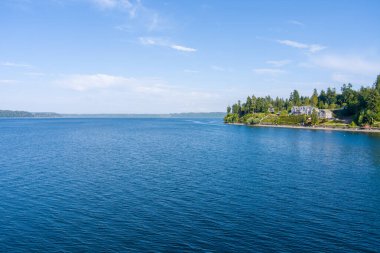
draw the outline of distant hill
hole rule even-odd
[[[44,118],[61,117],[61,115],[56,113],[48,112],[34,112],[20,111],[4,110],[0,110],[0,117],[5,118]]]
[[[4,110],[0,110],[0,118],[56,118],[60,117],[71,118],[223,118],[226,114],[223,112],[216,112],[194,113],[193,112],[187,113],[183,113],[161,114],[61,114],[50,112],[34,112],[20,111]]]

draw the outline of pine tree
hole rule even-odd
[[[319,106],[318,105],[318,94],[317,89],[314,89],[313,94],[311,98],[311,105],[315,107]]]

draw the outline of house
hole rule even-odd
[[[272,107],[268,108],[268,112],[270,113],[274,113],[275,111],[275,109],[271,106]]]
[[[319,109],[318,116],[319,118],[324,119],[332,119],[333,117],[332,111],[330,110],[325,109],[321,109],[320,111]]]
[[[319,109],[315,107],[309,106],[293,106],[291,110],[291,114],[294,115],[311,115],[314,110],[318,113],[318,118],[323,119],[332,119],[333,117],[332,111],[327,109]]]
[[[318,112],[319,112],[319,109],[315,107],[311,106],[293,106],[291,110],[291,114],[294,115],[311,115],[314,109],[315,110]]]

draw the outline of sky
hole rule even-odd
[[[36,112],[80,113],[164,113],[225,111],[226,107],[240,100],[244,101],[248,95],[288,97],[291,91],[296,89],[303,95],[311,95],[314,88],[319,90],[334,86],[338,91],[343,83],[351,83],[356,87],[372,85],[380,71],[380,21],[379,17],[380,1],[320,0],[310,1],[286,0],[237,0],[231,1],[211,0],[0,0],[0,109],[21,110]]]

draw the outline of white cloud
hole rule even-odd
[[[68,76],[62,80],[56,81],[59,83],[74,90],[79,91],[85,91],[95,89],[102,89],[109,88],[117,86],[124,86],[133,85],[136,79],[131,78],[127,78],[120,76],[115,76],[104,74],[95,74],[93,75],[74,75]]]
[[[187,73],[198,73],[201,71],[189,69],[185,69],[184,72]]]
[[[129,14],[129,19],[126,23],[115,26],[116,30],[130,32],[135,31],[139,31],[139,29],[144,29],[149,32],[160,30],[164,27],[166,23],[163,17],[155,10],[148,8],[142,4],[141,0],[87,0],[101,9],[105,11],[114,11],[125,12]]]
[[[293,61],[289,60],[270,60],[266,62],[266,63],[271,65],[275,67],[282,67],[291,63]]]
[[[285,71],[280,69],[266,68],[255,68],[257,69],[253,69],[253,72],[260,75],[274,75],[283,74],[287,72]]]
[[[8,62],[4,62],[0,63],[1,66],[9,67],[22,68],[31,68],[32,66],[32,65],[20,63]]]
[[[233,68],[229,67],[222,66],[218,65],[212,65],[211,68],[213,71],[222,72],[226,72],[231,73],[235,71]]]
[[[179,45],[174,45],[176,44],[170,46],[171,48],[179,51],[188,52],[195,52],[198,50],[193,48],[192,48]]]
[[[296,20],[289,20],[288,22],[291,24],[299,26],[303,26],[305,25],[301,22]]]
[[[153,31],[157,30],[157,29],[159,26],[161,22],[161,21],[158,14],[157,13],[153,13],[151,16],[151,19],[147,26],[149,31]]]
[[[380,61],[372,61],[355,56],[350,56],[328,55],[317,56],[311,58],[311,63],[323,68],[330,69],[336,71],[346,72],[354,74],[369,75],[375,76],[380,73]]]
[[[289,40],[278,40],[277,42],[284,45],[289,46],[294,48],[305,49],[312,53],[314,53],[322,50],[326,48],[327,47],[317,44],[306,44],[295,41]]]
[[[113,9],[117,8],[122,9],[132,9],[134,5],[128,0],[89,0],[91,1],[95,4],[101,8],[106,9]]]
[[[211,66],[212,69],[216,71],[225,71],[225,68],[224,68],[220,66],[215,65]]]
[[[159,79],[145,78],[133,78],[129,77],[119,76],[104,74],[89,74],[85,75],[70,75],[60,80],[55,81],[62,86],[76,91],[83,92],[94,90],[108,90],[127,91],[131,91],[137,93],[145,93],[166,94],[164,93],[173,94],[191,93],[198,94],[202,94],[205,96],[213,95],[210,93],[206,93],[168,85],[165,84],[165,82]]]
[[[166,41],[160,38],[143,37],[140,37],[139,40],[142,45],[155,45],[162,46],[166,46],[169,44]]]
[[[192,48],[176,44],[172,44],[172,43],[165,39],[160,38],[144,37],[140,37],[139,40],[142,45],[154,46],[158,46],[167,47],[178,51],[187,52],[195,52],[198,50],[193,48]]]
[[[26,72],[23,74],[30,76],[36,77],[39,76],[44,76],[48,74],[41,72]]]
[[[0,79],[0,84],[8,84],[15,83],[18,81],[16,80],[4,79]]]
[[[358,81],[351,75],[339,73],[333,73],[331,77],[332,80],[339,83],[350,83],[350,82],[352,83]]]
[[[337,73],[333,73],[331,76],[332,81],[340,84],[347,83],[345,84],[349,83],[363,85],[370,85],[374,78],[373,76],[366,77],[361,75],[349,74]]]
[[[77,98],[76,105],[80,110],[97,113],[104,112],[115,112],[142,113],[157,113],[201,111],[216,111],[224,109],[225,100],[223,92],[219,90],[209,90],[186,87],[181,85],[177,86],[169,85],[164,81],[160,79],[146,78],[134,78],[104,74],[90,74],[86,75],[70,75],[56,81],[61,87],[68,88],[74,92],[70,94],[70,100]],[[178,104],[179,106],[173,109],[173,104]],[[79,110],[75,108],[71,110]]]

